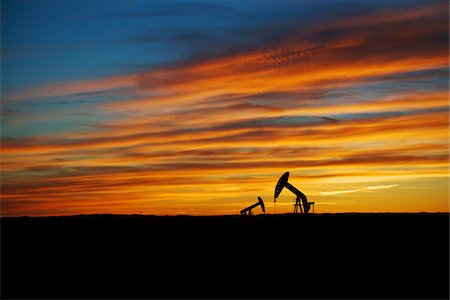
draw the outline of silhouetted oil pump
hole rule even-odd
[[[261,197],[258,197],[258,202],[240,211],[241,215],[252,215],[252,209],[258,206],[261,206],[263,212],[265,213],[265,208],[264,203]]]
[[[296,201],[294,209],[294,213],[298,213],[298,212],[300,208],[300,212],[308,213],[310,209],[311,204],[314,205],[314,202],[307,202],[307,198],[303,193],[293,186],[288,182],[289,172],[285,172],[279,179],[275,188],[274,195],[274,202],[276,202],[276,199],[279,195],[285,186],[289,190],[296,195]],[[301,199],[302,200],[302,205],[299,200]],[[303,210],[302,207],[303,203]]]

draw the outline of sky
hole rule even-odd
[[[289,182],[315,203],[315,213],[362,212],[449,212],[449,1],[385,0],[258,0],[235,1],[169,0],[1,0],[1,216],[36,216],[104,213],[170,215],[212,215],[235,214],[263,198],[267,213],[288,213],[294,211],[295,195],[285,188],[274,203],[274,189],[280,175],[290,171]],[[252,213],[263,213],[258,206]]]

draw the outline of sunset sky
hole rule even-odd
[[[256,202],[259,195],[265,201],[267,214],[293,212],[295,197],[289,190],[283,190],[274,207],[274,188],[279,177],[289,170],[289,182],[315,203],[315,213],[354,212],[449,212],[449,1],[384,0],[332,1],[259,0],[212,1],[102,0],[1,0],[1,216],[71,215],[76,214],[109,213],[172,215],[206,215],[239,214],[240,210]]]

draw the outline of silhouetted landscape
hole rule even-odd
[[[2,299],[15,298],[258,298],[345,298],[449,299],[449,213],[389,214],[356,214],[262,215],[199,216],[83,215],[60,217],[2,217],[1,222],[1,287]]]

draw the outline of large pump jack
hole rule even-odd
[[[298,213],[299,211],[306,214],[308,213],[311,207],[311,204],[314,205],[314,202],[308,202],[307,199],[306,195],[293,186],[288,182],[289,172],[285,172],[280,178],[277,183],[274,193],[274,202],[276,202],[276,199],[279,195],[285,186],[288,190],[289,190],[296,195],[296,202],[294,208],[294,213]],[[303,208],[302,210],[302,205],[303,203]],[[302,203],[300,203],[301,199]]]

